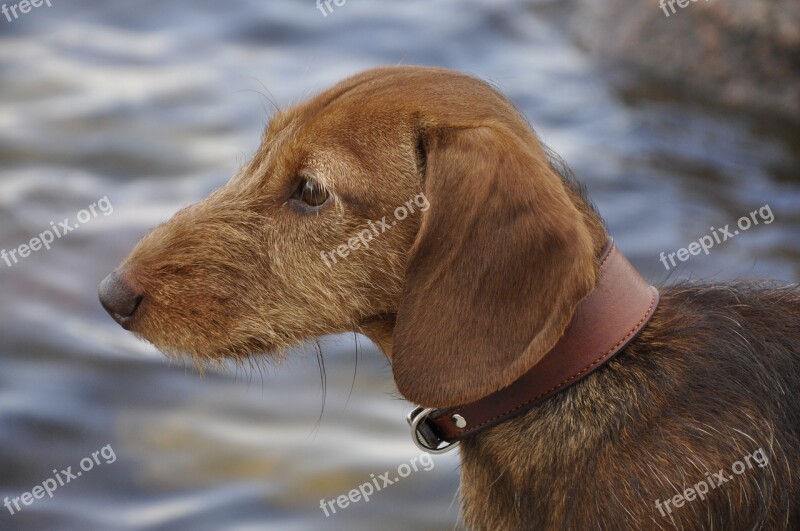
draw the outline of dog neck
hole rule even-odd
[[[596,287],[577,307],[570,323],[556,345],[533,367],[521,377],[508,386],[470,404],[445,409],[417,408],[409,416],[415,442],[423,449],[430,452],[442,452],[454,447],[457,442],[524,412],[576,383],[604,365],[633,340],[650,319],[658,303],[658,291],[646,283],[610,240],[599,257],[598,280]],[[379,344],[391,356],[391,323],[386,323],[386,334],[376,334]]]

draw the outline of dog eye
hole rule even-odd
[[[303,179],[300,183],[293,197],[294,198],[310,206],[315,207],[320,206],[328,200],[330,194],[318,183],[309,179]]]

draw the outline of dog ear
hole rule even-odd
[[[403,294],[398,309],[393,336],[392,368],[397,388],[408,400],[429,407],[447,407],[468,403],[509,385],[542,358],[557,342],[570,320],[576,306],[595,286],[594,248],[584,218],[570,198],[562,180],[551,167],[538,141],[530,131],[525,138],[501,125],[493,124],[476,127],[430,133],[423,141],[427,159],[423,187],[431,206],[421,219],[419,232],[409,254]]]

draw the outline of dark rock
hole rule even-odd
[[[790,119],[800,121],[800,1],[793,0],[681,0],[682,8],[675,2],[674,13],[667,2],[663,9],[657,0],[575,0],[577,5],[569,27],[580,44],[593,55],[617,64],[628,66],[641,73],[679,85],[712,101],[735,107],[778,114]]]

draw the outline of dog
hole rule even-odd
[[[603,221],[567,168],[544,147],[516,108],[489,84],[458,72],[428,67],[383,67],[363,72],[273,117],[253,158],[228,183],[144,236],[128,257],[100,284],[100,302],[118,323],[171,356],[188,355],[199,364],[245,359],[263,351],[280,360],[288,348],[314,336],[355,330],[369,337],[390,359],[397,388],[408,400],[442,413],[497,395],[548,360],[555,372],[562,360],[551,355],[575,325],[576,315],[604,281],[602,257],[614,252]],[[766,283],[713,285],[682,283],[661,288],[657,307],[655,292],[638,323],[617,344],[613,357],[579,372],[564,386],[461,440],[463,519],[469,529],[800,529],[800,293],[796,287]],[[602,305],[586,337],[606,333]],[[467,421],[457,414],[448,417],[461,426]]]

